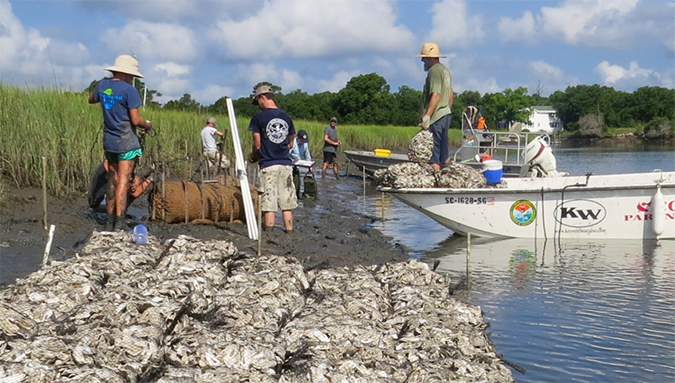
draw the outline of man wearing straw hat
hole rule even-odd
[[[290,151],[292,147],[296,131],[292,119],[285,112],[276,106],[272,87],[265,85],[261,85],[254,91],[253,104],[258,106],[262,111],[253,116],[249,125],[249,129],[253,134],[253,149],[249,157],[250,161],[259,163],[261,188],[263,193],[259,202],[263,213],[263,230],[268,231],[273,230],[275,223],[275,212],[281,208],[283,222],[286,233],[293,233],[293,209],[298,208],[297,199],[292,174],[293,164],[290,157]]]
[[[438,45],[432,42],[428,42],[422,45],[421,52],[418,56],[424,64],[424,70],[428,72],[423,90],[424,114],[419,126],[430,131],[433,135],[434,143],[431,157],[429,161],[435,171],[439,171],[442,165],[449,159],[448,140],[448,132],[451,120],[451,109],[454,97],[450,70],[440,62],[441,55]]]
[[[121,55],[116,58],[114,65],[105,69],[113,73],[113,78],[104,78],[97,85],[93,93],[89,98],[89,104],[100,103],[104,121],[103,142],[105,156],[109,163],[108,176],[108,185],[106,194],[107,210],[107,217],[105,230],[126,230],[126,212],[128,193],[136,161],[143,153],[137,133],[137,128],[142,128],[146,132],[152,129],[152,124],[141,117],[138,109],[142,104],[139,93],[131,83],[135,77],[143,78],[138,69],[139,65],[137,60],[129,55]]]

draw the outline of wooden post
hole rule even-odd
[[[363,194],[365,198],[366,192],[366,178],[365,165],[363,168],[362,174],[363,190]]]
[[[471,249],[470,251],[471,239],[471,233],[467,233],[467,243],[466,264],[466,283],[467,289],[470,289],[470,257]]]
[[[258,234],[259,232],[258,239],[258,256],[261,256],[262,246],[262,211],[261,198],[261,194],[258,190]]]
[[[166,222],[165,214],[166,210],[165,205],[166,207],[166,190],[165,185],[166,179],[165,164],[163,163],[161,164],[162,168],[162,217],[162,221]]]
[[[219,192],[218,194],[217,192],[217,197],[216,201],[218,205],[214,222],[218,222],[220,221],[220,217],[221,211],[223,205],[222,201],[222,197]]]
[[[43,226],[46,231],[48,228],[48,222],[47,199],[47,192],[46,177],[46,173],[47,161],[45,155],[42,158],[42,171],[43,175],[42,179],[43,197],[43,210],[44,214],[43,221]]]
[[[188,221],[188,213],[189,215],[188,206],[189,199],[188,192],[188,169],[187,162],[185,162],[184,165],[184,184],[185,204],[185,222],[187,225]]]
[[[152,187],[150,191],[152,197],[151,206],[152,211],[151,216],[152,221],[156,221],[156,206],[157,208],[156,199],[157,183],[156,178],[154,178],[154,182],[152,183]],[[155,165],[157,164],[153,163],[153,169],[156,170]],[[153,177],[157,177],[155,173],[153,173]]]
[[[205,219],[205,214],[204,197],[203,193],[204,183],[204,169],[200,168],[201,183],[200,184],[200,192],[201,212],[201,220]]]

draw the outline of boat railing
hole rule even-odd
[[[518,165],[522,165],[524,161],[522,154],[528,143],[537,137],[544,136],[549,143],[551,138],[546,133],[522,132],[486,132],[470,136],[463,136],[462,145],[455,151],[453,160],[456,162],[464,162],[473,160],[479,154],[486,154],[492,157],[500,158],[504,163],[509,163]]]

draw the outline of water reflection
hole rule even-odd
[[[451,237],[421,259],[430,263],[440,260],[438,271],[448,273],[456,280],[466,275],[471,286],[470,299],[484,310],[486,320],[492,323],[492,339],[506,358],[526,368],[528,373],[517,377],[519,382],[568,382],[572,381],[603,382],[673,381],[675,377],[675,305],[675,241],[566,241],[558,243],[516,239],[492,241],[472,241],[469,248],[465,238]]]

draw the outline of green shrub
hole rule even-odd
[[[601,115],[595,114],[589,114],[580,118],[579,123],[579,132],[581,136],[590,137],[601,137],[603,130],[603,120]]]
[[[664,117],[658,117],[645,125],[643,132],[646,139],[651,140],[667,139],[673,137],[675,132],[674,125],[670,120]]]

